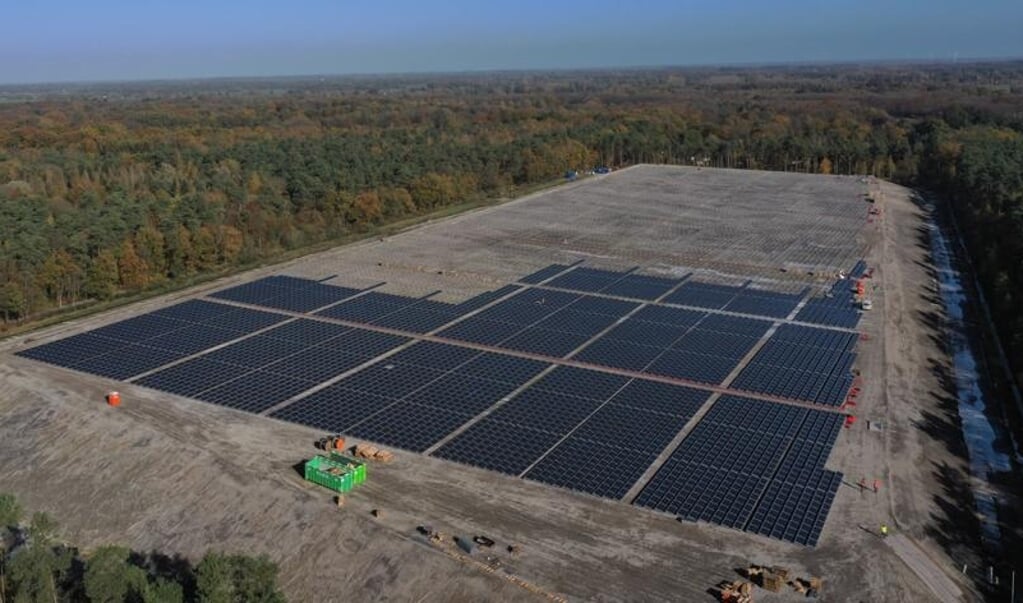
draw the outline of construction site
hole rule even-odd
[[[910,190],[873,178],[643,165],[562,184],[546,191],[0,341],[0,482],[31,506],[64,518],[76,541],[88,547],[114,542],[194,558],[211,548],[267,555],[281,566],[281,585],[291,600],[479,600],[778,601],[967,601],[981,598],[971,578],[983,560],[961,540],[970,470],[948,390],[952,359],[943,338],[928,228],[930,209]]]

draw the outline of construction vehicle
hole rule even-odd
[[[320,449],[328,452],[333,451],[343,451],[345,446],[345,440],[339,433],[334,435],[326,436],[320,439],[317,443],[317,447]]]

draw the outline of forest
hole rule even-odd
[[[153,290],[161,290],[257,262],[475,200],[493,199],[560,178],[567,171],[650,162],[833,174],[868,174],[936,192],[951,201],[1018,375],[1023,362],[1023,162],[1023,62],[989,63],[674,69],[540,73],[522,72],[436,76],[259,79],[0,88],[0,324],[8,328],[61,312]]]

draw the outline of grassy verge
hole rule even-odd
[[[81,303],[66,309],[51,309],[43,316],[8,325],[0,333],[0,340],[70,320],[84,317],[173,292],[193,287],[235,274],[280,264],[309,255],[376,237],[390,236],[428,222],[511,201],[517,198],[559,186],[565,181],[560,179],[518,187],[505,191],[501,195],[478,196],[457,204],[446,206],[431,212],[368,228],[364,230],[282,252],[271,258],[264,258],[185,278],[172,280],[137,293],[121,295],[110,300]]]

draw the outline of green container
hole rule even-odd
[[[364,461],[335,452],[331,452],[329,457],[331,461],[344,465],[350,466],[352,471],[354,484],[357,485],[364,483],[367,475],[367,465]]]
[[[356,481],[356,473],[355,468],[352,464],[336,461],[323,456],[316,456],[305,462],[305,479],[339,493],[346,493],[352,490],[357,483],[365,480],[365,472],[363,467],[362,477],[360,481]]]

